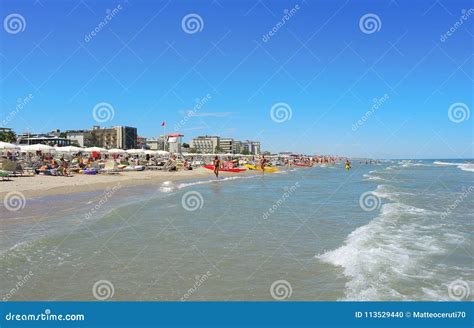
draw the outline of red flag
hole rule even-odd
[[[166,126],[166,122],[164,120],[161,124],[162,127]]]

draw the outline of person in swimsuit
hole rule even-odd
[[[262,174],[264,174],[265,169],[265,165],[267,161],[263,155],[262,156],[260,160],[260,167],[262,171]]]
[[[346,171],[347,170],[351,169],[351,164],[349,160],[346,160],[345,167]]]
[[[213,163],[214,165],[214,173],[218,179],[220,164],[220,159],[219,161],[218,156],[215,156]]]

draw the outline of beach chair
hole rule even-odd
[[[112,161],[109,161],[105,163],[105,167],[101,170],[100,171],[101,173],[110,174],[119,174],[118,166],[116,162]]]

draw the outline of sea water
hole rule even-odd
[[[474,166],[459,160],[390,160],[375,164],[355,161],[349,172],[340,164],[281,170],[274,174],[162,183],[154,185],[132,187],[114,186],[102,191],[27,199],[23,208],[12,212],[0,204],[0,264],[2,275],[0,281],[0,297],[5,300],[190,300],[272,300],[281,298],[295,300],[453,300],[453,283],[473,291],[474,269],[473,252]],[[470,298],[471,292],[461,297]]]

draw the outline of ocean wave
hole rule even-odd
[[[252,175],[250,176],[237,176],[221,178],[218,179],[204,180],[197,181],[185,183],[181,183],[176,186],[177,190],[184,188],[186,188],[192,186],[206,184],[217,183],[234,180],[246,179],[250,179],[255,178],[260,176],[258,175]]]
[[[462,242],[465,238],[454,230],[447,233],[437,233],[446,227],[433,219],[437,212],[431,211],[397,201],[389,203],[383,204],[379,215],[367,224],[356,229],[348,235],[344,243],[341,247],[316,256],[319,260],[342,268],[344,275],[350,279],[346,285],[346,291],[345,300],[385,300],[440,299],[423,292],[418,283],[433,279],[435,272],[434,266],[429,259],[449,252],[447,242],[454,240]],[[373,193],[378,196],[394,200],[398,199],[397,194],[390,191],[388,186],[380,185]],[[403,287],[407,280],[411,280],[412,290],[408,291]]]
[[[382,181],[386,179],[380,178],[382,177],[371,175],[370,173],[368,174],[363,174],[364,180],[365,180]]]
[[[462,164],[457,167],[464,171],[473,172],[474,172],[474,164]]]
[[[448,162],[438,161],[434,161],[433,164],[439,166],[458,166],[456,167],[464,171],[470,172],[474,172],[474,163],[462,163]]]

